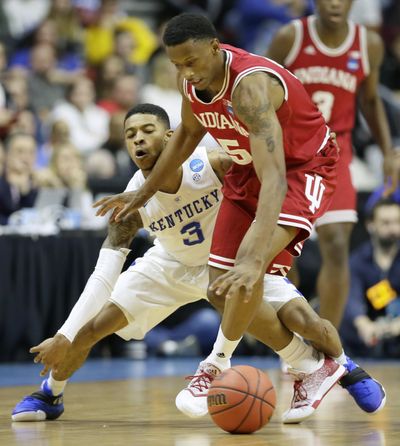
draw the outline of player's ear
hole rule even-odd
[[[172,135],[173,134],[173,130],[171,129],[170,129],[165,133],[164,138],[164,144],[166,144]]]
[[[213,38],[211,42],[212,53],[215,55],[219,53],[220,51],[220,43],[218,39],[217,38]]]

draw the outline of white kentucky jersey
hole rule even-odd
[[[198,266],[207,264],[215,221],[222,198],[222,185],[212,168],[208,158],[206,148],[198,147],[183,165],[183,172],[181,185],[175,195],[159,191],[139,210],[143,222],[144,228],[156,237],[156,241],[164,248],[167,253],[180,262],[188,266]],[[142,171],[137,171],[129,183],[125,191],[134,191],[141,187],[145,180]]]

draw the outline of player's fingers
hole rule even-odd
[[[41,347],[40,343],[39,345],[31,347],[29,350],[30,353],[35,353],[40,352],[41,348]]]
[[[92,207],[95,208],[100,206],[107,202],[109,199],[113,197],[113,196],[110,195],[108,196],[103,197],[92,204]]]
[[[41,372],[40,371],[40,376],[44,377],[45,376],[47,375],[50,369],[50,367],[46,365],[45,365]]]
[[[114,222],[116,221],[116,217],[119,211],[119,208],[115,208],[112,213],[112,214],[109,219],[110,222]]]
[[[211,291],[215,291],[224,281],[224,280],[230,276],[230,271],[229,271],[225,273],[216,278],[209,286],[209,290]]]
[[[248,284],[247,284],[243,286],[244,290],[244,299],[243,299],[245,303],[249,303],[252,297],[253,291],[253,287],[252,287]]]
[[[117,204],[115,200],[111,201],[110,201],[104,204],[100,207],[99,208],[96,213],[96,216],[102,216],[106,215],[109,211],[117,206]]]
[[[120,210],[116,216],[116,221],[118,222],[126,220],[130,217],[136,212],[136,208],[132,207],[131,203],[127,204],[125,204],[123,208]]]
[[[34,363],[38,363],[42,361],[42,356],[41,354],[37,354],[34,358],[33,361]]]

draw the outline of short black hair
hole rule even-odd
[[[374,219],[376,212],[377,209],[384,206],[394,206],[392,205],[400,206],[400,205],[393,197],[389,196],[390,197],[384,197],[379,199],[373,206],[367,214],[367,219],[368,221],[372,221]]]
[[[124,126],[127,119],[133,115],[138,114],[148,114],[153,115],[157,117],[165,124],[168,129],[170,128],[170,120],[168,115],[166,111],[161,107],[157,105],[148,103],[143,103],[136,106],[130,109],[125,116],[124,121]]]
[[[181,44],[191,39],[196,40],[210,39],[217,38],[217,32],[211,21],[205,16],[200,14],[182,13],[168,21],[163,34],[163,42],[165,46],[173,46]]]

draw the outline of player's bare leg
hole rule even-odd
[[[80,368],[85,361],[92,347],[103,338],[118,331],[126,326],[128,322],[123,312],[114,303],[107,302],[99,313],[94,318],[84,325],[77,335],[70,348],[64,361],[57,370],[52,370],[52,376],[57,380],[63,381],[71,377],[74,372]]]
[[[278,312],[278,317],[289,330],[297,333],[312,344],[316,350],[320,351],[334,358],[339,357],[343,350],[339,335],[337,331],[329,321],[318,316],[306,301],[302,299],[292,299],[281,308]],[[260,332],[262,327],[257,331]]]
[[[294,401],[297,405],[292,410],[287,418],[299,420],[309,417],[313,412],[325,395],[333,386],[345,371],[344,367],[336,363],[330,358],[317,352],[286,328],[279,319],[273,307],[262,299],[264,278],[264,273],[254,288],[251,299],[252,305],[238,298],[225,300],[225,296],[209,292],[208,296],[211,303],[216,307],[222,310],[222,323],[212,352],[205,360],[200,363],[195,375],[191,376],[189,385],[177,395],[176,402],[177,408],[187,415],[193,417],[204,416],[207,412],[207,403],[206,399],[208,390],[214,377],[230,366],[230,359],[243,334],[247,329],[256,334],[294,368],[303,373],[302,378],[296,381]],[[271,258],[268,263],[292,240],[295,234],[295,230],[278,227],[274,234],[275,249],[271,249]],[[210,284],[226,271],[217,268],[210,267]],[[307,401],[298,401],[297,395],[307,394]],[[301,404],[301,408],[296,407]]]
[[[337,328],[339,328],[345,307],[349,291],[349,252],[350,238],[353,227],[353,223],[337,223],[321,225],[316,228],[318,233],[319,245],[322,258],[322,266],[319,273],[317,281],[317,290],[320,302],[320,309],[319,314],[323,319],[327,319]]]

